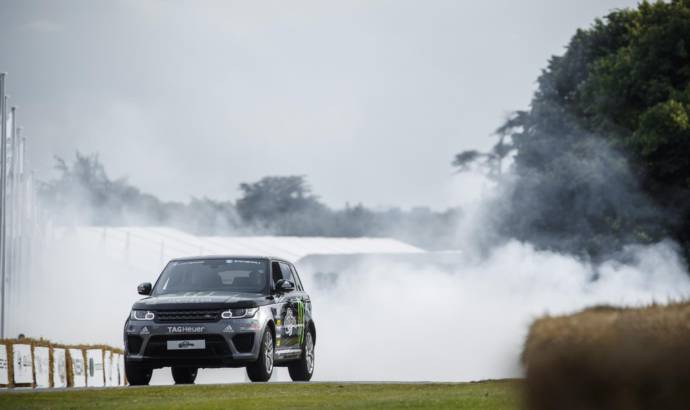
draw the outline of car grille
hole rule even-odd
[[[155,321],[161,323],[186,322],[184,323],[195,322],[217,322],[220,318],[220,310],[179,310],[177,311],[159,311],[155,312]]]

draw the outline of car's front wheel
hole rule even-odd
[[[289,365],[288,368],[290,376],[293,381],[309,381],[313,375],[315,354],[314,351],[314,341],[311,330],[309,328],[306,333],[303,348],[302,357],[297,361]]]
[[[147,385],[149,384],[152,374],[153,369],[151,368],[136,365],[125,362],[125,371],[126,377],[130,385],[134,386]]]
[[[246,370],[249,378],[252,382],[267,382],[270,378],[272,374],[274,361],[274,347],[273,336],[271,331],[268,327],[264,333],[262,338],[260,350],[258,358],[255,362],[247,366]]]
[[[172,376],[176,384],[193,384],[196,378],[198,369],[197,368],[183,367],[172,367],[171,370]]]

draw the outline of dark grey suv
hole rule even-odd
[[[176,259],[169,262],[154,285],[143,283],[138,286],[138,293],[147,296],[134,304],[124,328],[126,376],[132,386],[149,384],[153,368],[171,367],[174,380],[177,384],[194,383],[198,368],[245,367],[250,381],[268,381],[275,366],[286,366],[293,381],[310,381],[314,370],[316,332],[310,299],[303,287],[296,269],[290,262],[273,257],[216,256]]]

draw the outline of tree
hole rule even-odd
[[[614,11],[587,30],[578,30],[570,41],[564,55],[552,58],[540,77],[530,110],[512,117],[500,128],[506,132],[497,134],[510,140],[515,151],[513,168],[518,178],[512,181],[503,205],[504,217],[499,225],[509,234],[547,247],[595,256],[615,250],[627,243],[650,243],[669,236],[679,241],[690,254],[690,0],[674,0],[669,2],[641,3],[638,8]],[[491,153],[464,155],[472,161],[490,158]],[[467,163],[459,162],[455,164],[467,167]]]
[[[105,225],[168,225],[176,226],[195,233],[212,234],[232,231],[238,229],[239,222],[232,202],[221,202],[206,198],[202,199],[193,198],[188,204],[162,201],[153,195],[142,192],[123,178],[113,180],[108,175],[104,166],[96,154],[86,155],[77,152],[73,161],[69,163],[62,158],[56,157],[56,168],[59,177],[40,184],[39,194],[45,206],[54,220],[61,223],[67,223]]]
[[[328,209],[318,201],[317,197],[312,194],[304,176],[268,176],[254,183],[243,183],[239,186],[243,196],[236,203],[237,210],[244,223],[257,229],[271,231],[277,231],[284,234],[288,233],[299,234],[304,231],[311,232],[315,228],[309,219],[319,219]]]
[[[145,219],[155,220],[160,216],[156,214],[161,203],[157,198],[143,194],[124,179],[113,180],[109,178],[105,169],[97,154],[86,155],[76,152],[74,161],[70,164],[61,158],[56,157],[56,169],[59,174],[58,178],[44,183],[40,187],[39,193],[53,212],[53,216],[59,220],[67,219],[73,222],[103,224],[115,224],[122,223],[126,213],[136,207],[138,212],[151,212]]]

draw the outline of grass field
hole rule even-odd
[[[258,384],[174,386],[67,390],[51,391],[21,391],[0,393],[0,409],[19,408],[28,409],[39,408],[97,408],[101,409],[116,408],[158,408],[162,409],[181,408],[287,409],[324,408],[369,408],[392,409],[405,408],[502,410],[519,408],[518,381],[486,381],[488,382],[453,384],[350,384],[346,383]]]

